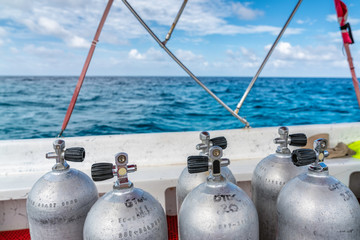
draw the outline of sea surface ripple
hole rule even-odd
[[[63,135],[67,137],[97,135],[141,133],[215,130],[241,128],[245,126],[230,114],[189,77],[86,77],[75,108],[67,128]],[[259,78],[240,111],[240,115],[246,118],[252,127],[278,126],[283,125],[287,126],[309,124],[322,124],[360,121],[360,112],[356,99],[351,79],[339,78],[273,78]],[[58,135],[68,106],[77,82],[77,77],[32,76],[10,77],[2,76],[0,80],[0,139],[25,139],[54,137]],[[234,110],[252,78],[246,77],[201,77],[200,80],[212,90],[221,99]]]

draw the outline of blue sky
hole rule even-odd
[[[196,76],[253,76],[256,72],[271,45],[297,2],[296,0],[264,0],[242,1],[204,0],[189,0],[176,29],[167,46]],[[0,75],[79,75],[107,0],[0,0]],[[351,77],[342,46],[341,37],[336,20],[333,0],[320,0],[316,1],[304,0],[283,38],[260,76]],[[88,75],[116,75],[123,76],[138,75],[173,76],[186,75],[144,30],[120,0],[115,0],[107,20],[88,71]],[[183,0],[128,0],[158,36],[163,40]],[[351,46],[356,71],[360,74],[360,33],[360,2],[353,0],[343,1],[349,6],[349,18],[356,43]]]

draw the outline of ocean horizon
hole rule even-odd
[[[221,106],[194,81],[188,77],[154,76],[87,76],[85,80],[68,126],[63,135],[65,137],[118,134],[215,130],[241,128],[245,126]],[[357,102],[351,78],[291,77],[261,77],[256,82],[240,111],[239,115],[246,118],[252,127],[288,126],[297,125],[354,122],[360,121],[360,112]],[[0,76],[0,140],[41,138],[56,137],[60,131],[61,126],[79,76]],[[251,77],[223,77],[198,77],[201,81],[231,108],[235,109],[237,104],[251,80]]]

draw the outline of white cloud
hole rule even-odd
[[[326,16],[326,21],[331,22],[337,22],[338,21],[337,16],[336,14],[330,14]]]
[[[155,61],[167,61],[169,58],[167,54],[162,50],[158,48],[156,48],[156,49],[152,47],[147,50],[146,54],[148,57],[148,59]],[[149,57],[150,56],[152,57]]]
[[[306,24],[307,25],[312,25],[316,22],[318,21],[315,19],[305,18],[307,19],[297,19],[296,22],[297,24],[302,25]]]
[[[326,16],[326,21],[331,22],[338,22],[338,19],[336,14],[330,14]],[[360,23],[360,19],[358,18],[356,18],[348,17],[347,22],[349,22],[349,23],[354,25]]]
[[[327,33],[328,39],[331,39],[331,42],[336,43],[341,43],[343,42],[342,38],[341,33],[340,31],[335,31],[337,32],[329,32]],[[360,41],[360,29],[358,30],[353,30],[352,32],[355,43],[356,43],[359,38]]]
[[[189,50],[184,50],[180,49],[176,51],[176,54],[178,58],[184,61],[203,61],[203,56],[201,55],[197,55],[193,53],[193,52]]]
[[[1,2],[2,6],[3,7],[5,8],[6,7],[22,9],[27,9],[32,6],[32,1],[26,0],[14,0],[10,1],[3,1]]]
[[[17,48],[13,47],[11,47],[10,50],[12,53],[16,54],[20,52]]]
[[[278,27],[266,25],[249,25],[245,26],[227,25],[219,22],[212,25],[207,24],[203,23],[201,26],[190,26],[186,31],[193,32],[198,32],[196,33],[202,36],[216,34],[225,35],[248,34],[253,34],[268,33],[274,35],[278,35],[281,30],[281,27]],[[301,28],[287,28],[285,34],[289,35],[292,34],[299,34],[305,30]],[[197,30],[196,27],[200,27]]]
[[[0,46],[4,44],[3,37],[4,39],[7,34],[7,32],[4,28],[0,27]]]
[[[162,62],[166,63],[173,62],[171,61],[169,56],[162,51],[158,49],[153,48],[149,48],[146,52],[141,53],[139,50],[135,49],[131,49],[128,54],[128,58],[132,60],[141,60],[151,62],[155,61],[158,62]],[[201,63],[205,65],[209,64],[204,61],[204,57],[202,55],[198,55],[189,50],[178,49],[175,53],[176,57],[181,61],[191,62],[196,63]]]
[[[128,55],[130,59],[142,60],[146,58],[146,56],[142,54],[139,53],[137,49],[131,49]]]
[[[337,32],[330,32],[326,34],[330,37],[328,38],[331,39],[331,42],[336,43],[341,43],[343,42],[342,38],[341,33],[340,31],[335,31]]]
[[[273,59],[270,63],[273,67],[278,68],[286,68],[293,67],[295,65],[294,62],[290,62],[285,60],[279,59]]]
[[[184,12],[182,17],[179,22],[177,28],[191,33],[191,34],[203,36],[215,34],[224,35],[247,34],[269,33],[275,35],[277,35],[281,29],[280,27],[265,25],[254,25],[240,26],[231,24],[226,21],[226,18],[231,17],[233,12],[232,5],[226,2],[222,1],[215,2],[211,1],[200,0],[194,2],[190,9],[190,1],[189,6]],[[287,28],[287,34],[299,34],[304,30],[297,28]],[[258,11],[256,16],[261,15]]]
[[[71,32],[67,30],[56,21],[52,19],[45,17],[40,17],[36,19],[28,19],[24,20],[25,25],[29,27],[32,31],[37,32],[44,35],[55,36],[59,38],[64,40],[64,42],[66,42],[68,46],[72,47],[81,48],[87,48],[91,45],[88,41],[83,38],[71,33]]]
[[[90,43],[86,40],[85,39],[78,36],[73,36],[68,39],[65,39],[65,40],[68,44],[69,46],[79,48],[90,48]]]
[[[269,60],[268,64],[276,68],[289,66],[295,66],[296,64],[303,65],[310,65],[329,64],[336,65],[339,61],[342,62],[341,56],[341,49],[334,45],[320,46],[302,46],[296,45],[294,46],[288,42],[280,42],[275,49],[272,55]],[[227,51],[227,56],[231,58],[231,61],[237,62],[242,64],[243,66],[250,67],[260,66],[261,60],[262,62],[262,57],[260,57],[253,51],[245,47],[241,47],[239,52],[234,52],[230,50]],[[266,45],[264,48],[264,53],[268,52],[271,46],[272,45]]]
[[[83,63],[83,57],[78,57],[82,51],[70,49],[74,47],[89,48],[106,4],[108,0],[38,0],[34,1],[14,0],[1,4],[0,13],[0,21],[9,23],[6,28],[10,51],[14,53],[18,50],[25,55],[48,56],[55,60],[55,55],[61,53],[58,49],[63,49],[67,56],[63,55],[64,61],[72,64],[64,64],[64,69],[71,65],[77,74]],[[189,67],[196,72],[200,69],[208,69],[202,73],[210,74],[218,72],[226,74],[235,72],[239,69],[243,69],[242,74],[252,72],[257,69],[266,53],[261,45],[257,49],[245,48],[248,43],[244,41],[244,46],[236,49],[227,51],[226,55],[213,55],[211,60],[205,59],[205,45],[214,39],[205,37],[209,35],[245,35],[238,37],[247,41],[246,34],[267,34],[276,35],[280,32],[282,25],[276,26],[265,23],[260,25],[244,21],[238,25],[231,22],[237,17],[244,20],[251,20],[265,16],[266,5],[256,10],[252,4],[236,0],[190,0],[187,5],[174,33],[173,40],[168,45],[182,61],[190,61]],[[97,55],[91,65],[93,69],[97,63],[96,59],[122,65],[125,74],[131,73],[130,65],[140,60],[141,64],[150,72],[165,71],[171,74],[174,69],[181,71],[163,51],[155,45],[153,41],[121,1],[115,1],[100,36],[100,44],[105,43],[105,48],[98,46]],[[292,45],[280,42],[279,48],[271,58],[269,64],[279,69],[288,66],[296,66],[299,62],[303,65],[328,63],[334,65],[333,55],[337,57],[342,45],[336,45],[336,50],[330,48],[333,41],[322,50],[318,47]],[[133,6],[159,37],[163,40],[173,21],[183,0],[130,0]],[[307,28],[306,24],[313,24],[306,17],[297,21],[303,28],[288,28],[285,34],[302,34]],[[227,44],[235,44],[227,40],[217,51],[225,51]],[[360,29],[354,32],[355,40],[360,38]],[[337,31],[335,41],[341,43],[341,35]],[[79,67],[71,63],[78,60]],[[24,47],[24,42],[33,43]],[[323,34],[324,39],[329,35]],[[70,55],[71,60],[65,59]],[[47,59],[43,58],[45,64]],[[16,38],[21,41],[16,42]]]
[[[348,66],[346,56],[343,55],[341,46],[333,45],[332,44],[315,46],[311,45],[299,46],[301,45],[293,45],[288,42],[280,42],[267,63],[260,76],[334,76],[341,76],[345,73],[348,77]],[[241,76],[245,72],[251,75],[253,75],[259,67],[271,45],[264,46],[263,51],[253,50],[242,46],[238,51],[230,50],[225,51],[228,58],[222,62],[213,63],[211,66],[217,69],[227,69],[228,72],[234,72],[234,68]]]
[[[7,35],[7,31],[4,29],[6,28],[0,27],[0,37],[2,38],[6,36]]]
[[[35,55],[39,57],[57,57],[60,53],[61,55],[62,51],[57,49],[52,49],[41,46],[36,46],[32,44],[28,45],[26,45],[23,50],[25,51],[23,52],[33,55]]]
[[[304,64],[309,65],[330,64],[335,62],[339,60],[339,54],[341,50],[334,45],[310,46],[305,46],[305,47],[297,45],[294,46],[287,42],[280,42],[276,48],[270,60],[271,64],[275,67],[286,66],[286,64],[291,65],[302,62]],[[267,45],[264,50],[268,51],[270,49],[271,45]]]
[[[48,1],[42,0],[32,1],[18,0],[5,3],[0,10],[0,19],[10,20],[14,23],[26,26],[31,32],[61,39],[70,47],[84,47],[88,48],[107,2],[103,0],[56,0]],[[251,8],[251,3],[230,2],[223,0],[195,0],[189,1],[177,26],[177,30],[183,30],[195,36],[204,36],[214,34],[226,35],[243,34],[256,34],[261,33],[278,34],[281,27],[256,25],[240,26],[229,23],[227,19],[236,16],[245,20],[254,19],[264,14],[261,10]],[[140,38],[147,34],[121,1],[115,1],[103,29],[103,33],[100,37],[100,41],[115,44],[129,44],[128,39]],[[130,3],[161,38],[164,38],[183,2],[178,0],[151,0],[138,0]],[[286,34],[299,34],[304,30],[297,28],[289,28]]]
[[[356,30],[352,31],[353,37],[355,42],[356,40],[360,41],[360,29],[358,30]]]
[[[229,59],[230,66],[231,65],[239,65],[244,68],[252,68],[260,66],[260,59],[256,54],[256,53],[251,50],[244,47],[240,47],[240,51],[237,51],[235,52],[231,50],[227,50],[226,53],[226,54]]]
[[[243,56],[244,55],[249,61],[253,62],[257,62],[259,59],[253,51],[251,51],[244,47],[241,47],[240,50]]]
[[[37,24],[34,26],[31,27],[37,27],[40,32],[44,34],[51,35],[56,35],[60,36],[63,34],[67,34],[67,32],[59,23],[52,19],[45,17],[39,17],[41,18],[37,19]]]
[[[31,34],[35,36],[39,34],[58,38],[63,40],[69,47],[89,47],[89,43],[84,45],[85,40],[84,35],[87,38],[88,33],[84,34],[86,32],[92,27],[90,23],[95,17],[93,18],[91,13],[97,13],[99,8],[88,11],[87,8],[91,4],[94,9],[96,0],[91,3],[82,5],[77,4],[73,4],[70,2],[80,2],[78,1],[58,1],[60,0],[48,1],[40,0],[38,1],[16,1],[12,4],[5,4],[0,10],[0,19],[4,19],[10,22],[11,33],[13,38],[16,37],[24,38],[24,34],[28,38]],[[83,13],[88,14],[85,21],[81,17]],[[21,25],[26,27],[29,31],[25,32]],[[94,27],[91,32],[93,35],[96,28]],[[97,21],[99,21],[99,17],[97,16]],[[17,30],[21,28],[21,32]]]
[[[247,2],[243,3],[237,2],[239,3],[234,3],[232,4],[233,10],[238,17],[239,18],[245,20],[253,20],[260,16],[264,16],[264,12],[260,10],[256,9],[251,9],[250,7],[251,3]]]
[[[249,26],[247,33],[262,33],[266,32],[271,34],[274,35],[278,35],[281,30],[281,28],[280,27],[276,27],[264,25],[259,25],[261,26]],[[290,35],[301,34],[304,30],[305,29],[299,28],[287,28],[285,32],[285,34]]]
[[[121,63],[121,62],[118,58],[110,57],[109,60],[110,64],[113,65],[117,65]]]
[[[128,54],[129,59],[139,60],[156,61],[163,61],[165,60],[165,56],[164,52],[163,52],[158,49],[153,48],[149,48],[146,52],[142,53],[141,53],[136,49],[131,49]]]

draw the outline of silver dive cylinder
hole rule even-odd
[[[286,183],[294,177],[307,171],[307,167],[298,167],[294,166],[291,160],[291,152],[288,147],[288,145],[297,146],[305,146],[307,143],[307,139],[306,135],[301,133],[289,135],[289,131],[287,127],[281,127],[277,130],[280,136],[281,137],[274,139],[274,143],[279,145],[277,148],[276,153],[268,156],[259,162],[253,173],[251,185],[252,185],[252,199],[257,209],[259,218],[260,236],[260,240],[276,240],[277,219],[276,203],[279,192]]]
[[[139,188],[134,188],[133,183],[128,180],[128,174],[137,170],[137,165],[128,165],[128,155],[125,153],[118,153],[115,157],[115,165],[108,163],[97,163],[92,165],[92,177],[94,181],[100,181],[112,178],[114,175],[117,176],[117,180],[113,186],[113,190],[102,196],[93,206],[87,216],[84,227],[84,239],[89,240],[104,240],[117,239],[128,240],[132,239],[141,240],[167,240],[168,238],[166,217],[163,209],[161,205],[153,196]]]
[[[258,239],[259,232],[258,217],[254,204],[244,191],[234,184],[226,180],[221,173],[221,166],[230,164],[230,160],[221,158],[223,149],[217,146],[210,147],[209,156],[192,156],[188,157],[188,167],[189,173],[193,173],[204,172],[210,170],[210,173],[206,181],[197,187],[187,195],[180,209],[179,216],[179,231],[181,240],[208,239],[224,239],[229,240],[233,239],[242,240]]]
[[[70,167],[66,161],[81,162],[85,159],[85,149],[78,147],[65,149],[65,141],[58,139],[52,144],[56,152],[47,153],[45,158],[52,159],[56,159],[56,164],[52,167],[52,171],[47,173],[36,182],[29,193],[26,204],[27,213],[31,238],[33,240],[41,239],[54,240],[78,240],[83,238],[83,227],[87,213],[98,198],[97,188],[91,179],[84,173]]]
[[[187,195],[189,193],[196,187],[205,181],[209,175],[208,171],[190,174],[187,167],[185,167],[179,177],[176,188],[177,210],[179,211],[183,201]],[[218,146],[223,149],[227,149],[227,141],[225,137],[217,137],[211,139],[209,133],[205,131],[200,133],[200,139],[202,143],[196,145],[196,149],[201,151],[198,155],[204,156],[208,156],[210,147],[214,146]],[[224,177],[229,181],[236,184],[236,180],[230,169],[226,166],[222,166],[221,171]]]
[[[323,161],[328,156],[326,139],[317,139],[314,143],[314,150],[308,149],[301,149],[295,150],[292,154],[293,163],[297,166],[303,166],[311,163],[307,173],[297,176],[286,184],[280,192],[277,203],[278,219],[278,234],[277,239],[285,240],[290,239],[325,240],[337,240],[342,239],[351,240],[360,239],[360,206],[355,196],[352,191],[337,179],[329,175],[329,169]]]

